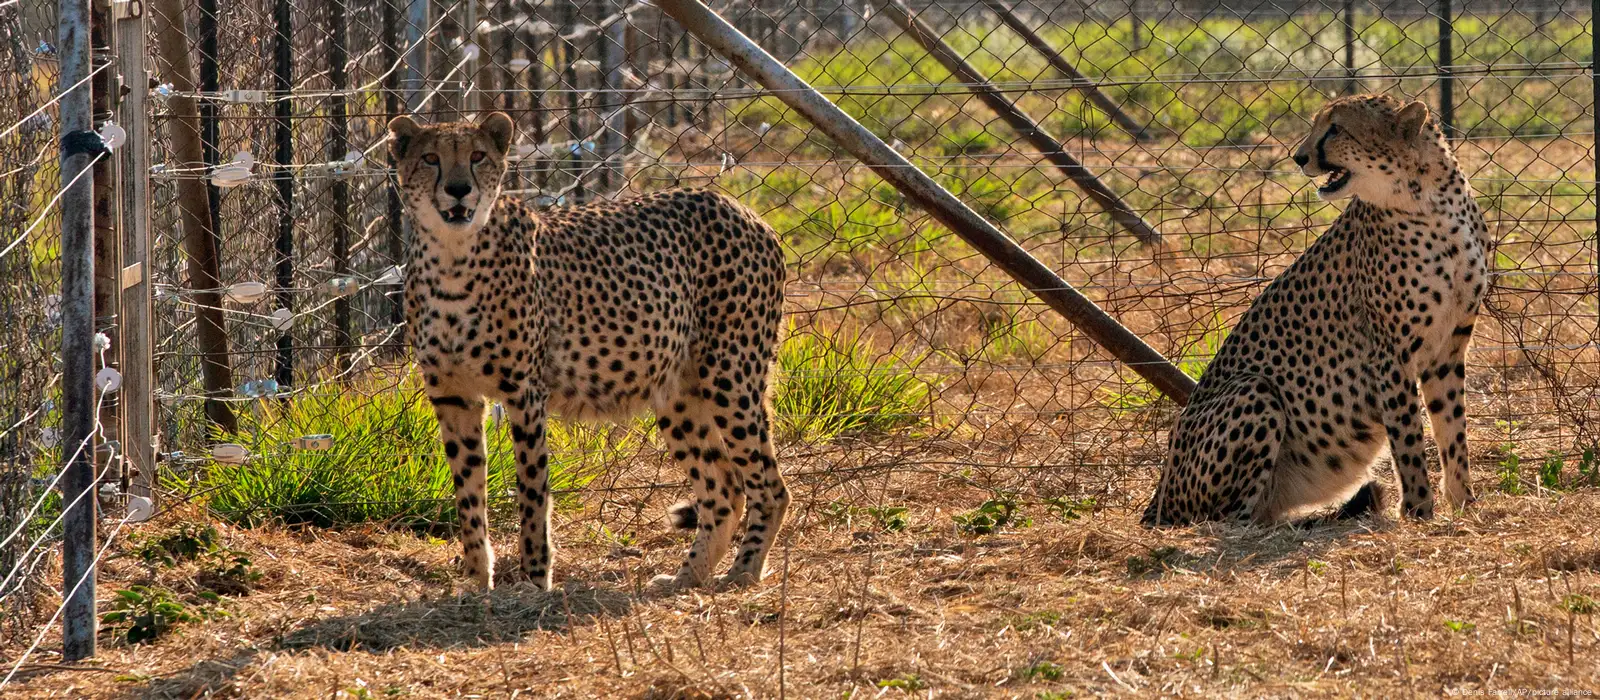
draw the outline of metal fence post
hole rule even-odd
[[[393,265],[403,264],[403,245],[404,219],[398,187],[394,176],[387,177],[387,190],[385,216],[385,238],[384,251]],[[381,53],[383,66],[395,66],[400,56],[399,48],[400,36],[399,3],[404,0],[382,0],[381,17]],[[391,118],[400,114],[402,106],[399,71],[390,69],[383,77],[384,113]],[[385,295],[386,316],[391,324],[398,325],[403,321],[403,310],[400,296],[390,291]],[[395,165],[391,149],[385,148],[385,161],[392,171]]]
[[[1158,248],[1161,244],[1161,235],[1066,150],[1066,146],[1026,114],[989,82],[988,78],[972,66],[899,0],[881,0],[879,6],[903,31],[927,51],[959,81],[967,84],[982,101],[1015,131],[1079,187],[1087,196],[1108,213],[1115,222],[1147,246]]]
[[[603,82],[600,100],[600,112],[605,122],[602,126],[598,157],[604,162],[600,172],[600,190],[606,194],[611,194],[622,187],[623,168],[619,161],[623,147],[622,133],[625,128],[624,95],[620,92],[625,86],[623,52],[625,39],[624,32],[628,19],[613,21],[597,38],[599,49],[599,69]],[[603,7],[607,14],[622,10],[622,5],[614,0]]]
[[[348,33],[345,0],[328,0],[328,44],[327,61],[331,92],[329,103],[330,116],[328,150],[328,160],[332,162],[342,160],[349,149],[349,128],[346,96],[342,93],[348,86],[346,66]],[[350,182],[341,174],[336,174],[329,184],[332,221],[332,255],[333,275],[343,278],[350,271]],[[349,368],[351,337],[351,297],[340,295],[334,302],[334,342],[338,368],[342,372]]]
[[[1195,385],[1195,381],[977,213],[782,64],[698,0],[658,0],[658,5],[712,50],[719,52],[736,70],[748,74],[846,150],[996,264],[1001,269],[1084,331],[1087,335],[1179,404],[1185,404]]]
[[[1342,11],[1343,19],[1343,39],[1344,61],[1346,72],[1346,80],[1343,91],[1346,95],[1358,93],[1357,71],[1355,65],[1354,51],[1356,38],[1355,34],[1354,5],[1354,0],[1345,0]]]
[[[63,658],[72,662],[95,655],[95,594],[96,506],[93,439],[97,413],[94,384],[94,235],[93,166],[99,160],[93,122],[92,92],[91,5],[90,0],[59,0],[58,11],[59,86],[63,93],[59,105],[62,139],[60,157],[61,201],[61,241],[62,395],[63,503],[66,508],[63,518]]]
[[[1153,140],[1147,129],[1136,122],[1116,105],[1097,85],[1081,72],[1001,0],[985,0],[985,4],[1000,18],[1003,23],[1046,59],[1055,70],[1074,83],[1074,87],[1083,93],[1085,100],[1096,107],[1121,128],[1142,143]],[[1134,27],[1138,27],[1140,20],[1135,14],[1131,19]]]
[[[278,166],[274,174],[278,207],[278,227],[275,251],[275,280],[279,307],[293,311],[295,223],[294,200],[295,177],[289,166],[294,162],[292,81],[293,49],[292,5],[290,0],[276,0],[274,7],[275,30],[274,43],[274,71],[275,161]],[[277,341],[276,380],[280,387],[287,388],[294,385],[293,325],[284,329]]]
[[[1439,119],[1443,133],[1448,139],[1456,136],[1454,127],[1453,60],[1453,20],[1451,0],[1439,0],[1438,19],[1438,50],[1439,86]]]
[[[423,98],[426,94],[425,82],[428,80],[430,52],[426,33],[431,21],[431,0],[401,0],[407,2],[406,27],[406,67],[404,84],[405,96],[405,105],[408,112],[414,113],[421,108]]]

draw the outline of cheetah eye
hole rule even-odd
[[[471,163],[479,163],[486,158],[486,153],[482,151],[474,151],[471,155]]]
[[[1340,131],[1339,125],[1335,123],[1331,123],[1328,128],[1327,132],[1327,136],[1331,137],[1337,135]]]
[[[430,153],[424,155],[422,159],[426,164],[437,166],[440,162],[439,155]]]

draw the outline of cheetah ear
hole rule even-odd
[[[497,149],[503,154],[508,152],[512,141],[515,135],[515,125],[511,118],[506,113],[497,111],[485,118],[479,125],[479,129],[493,141]]]
[[[389,122],[387,127],[391,135],[391,150],[396,160],[403,159],[413,139],[421,128],[411,117],[402,115],[394,118]]]
[[[1399,113],[1398,118],[1401,134],[1407,137],[1420,135],[1425,127],[1430,113],[1426,104],[1421,101],[1413,101],[1405,106]]]

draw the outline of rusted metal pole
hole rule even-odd
[[[176,179],[177,194],[185,255],[188,259],[188,279],[196,306],[198,338],[204,389],[208,397],[205,406],[209,421],[224,432],[234,432],[237,425],[232,411],[223,399],[231,394],[233,381],[221,304],[219,257],[211,225],[211,207],[204,178],[188,175]],[[187,164],[204,162],[199,114],[194,97],[195,79],[189,55],[189,42],[184,24],[185,8],[181,0],[151,0],[157,45],[160,80],[173,86],[174,94],[169,101],[167,122],[173,160]]]
[[[914,16],[900,0],[885,0],[879,4],[884,13],[946,68],[958,80],[971,86],[975,93],[986,105],[1077,185],[1121,226],[1147,246],[1160,247],[1161,235],[1148,224],[1090,171],[1065,150],[1065,146],[1007,98],[931,29]]]
[[[61,235],[60,251],[62,336],[62,464],[63,518],[63,659],[72,662],[95,654],[96,620],[95,612],[96,490],[94,429],[97,418],[94,383],[94,179],[93,166],[103,158],[93,124],[92,90],[88,82],[92,71],[91,0],[61,0],[58,7],[59,88],[67,88],[59,104],[62,136],[59,171],[62,190],[60,201]]]
[[[658,5],[698,39],[808,119],[835,142],[925,210],[1077,326],[1091,338],[1179,404],[1185,404],[1195,385],[1193,380],[1051,270],[821,94],[698,0],[658,0]]]
[[[1124,112],[1088,78],[1083,74],[1031,27],[1024,22],[1001,0],[985,0],[985,4],[995,13],[1006,26],[1021,37],[1030,47],[1043,56],[1055,70],[1074,82],[1074,87],[1080,90],[1088,101],[1104,113],[1121,128],[1141,142],[1151,141],[1152,137],[1144,126],[1140,125]],[[1134,15],[1133,20],[1136,33],[1140,20]]]

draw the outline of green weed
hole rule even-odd
[[[1563,455],[1558,451],[1549,451],[1539,471],[1539,482],[1543,488],[1551,490],[1559,490],[1563,488],[1562,472],[1565,465]]]
[[[1011,500],[992,499],[984,502],[974,510],[952,516],[959,530],[972,535],[985,535],[992,534],[1008,526],[1023,528],[1031,525],[1031,520],[1022,514],[1016,502]]]
[[[177,599],[171,592],[162,587],[136,586],[116,591],[109,611],[103,614],[100,620],[104,631],[121,638],[130,644],[139,644],[155,640],[180,624],[226,615],[226,613],[214,607],[221,599],[215,592],[203,592],[197,596],[201,604],[194,608]]]
[[[907,673],[894,678],[878,680],[876,684],[879,688],[888,689],[897,689],[907,693],[917,692],[927,688],[925,681],[915,674]]]
[[[1499,488],[1502,492],[1513,495],[1521,495],[1524,491],[1521,481],[1521,464],[1520,457],[1515,453],[1515,444],[1507,442],[1496,448],[1499,455],[1496,472],[1499,479]]]
[[[1096,498],[1090,497],[1078,498],[1058,497],[1044,498],[1044,503],[1051,514],[1062,520],[1076,520],[1092,514],[1097,508]]]
[[[1050,661],[1040,661],[1019,670],[1017,676],[1022,682],[1030,682],[1043,681],[1047,682],[1060,680],[1064,674],[1063,666]]]
[[[1582,451],[1577,470],[1586,485],[1591,486],[1600,486],[1600,459],[1597,459],[1597,449],[1591,446],[1586,448]]]

